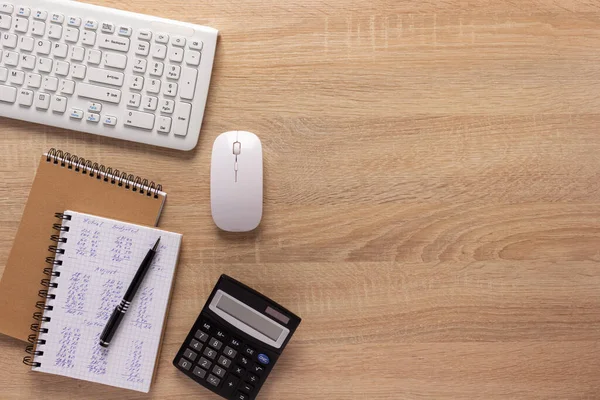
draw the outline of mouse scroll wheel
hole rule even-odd
[[[237,141],[233,143],[233,154],[235,155],[239,155],[241,152],[241,143]]]

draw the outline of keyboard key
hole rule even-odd
[[[234,358],[236,357],[237,353],[237,351],[232,348],[228,346],[224,348],[223,354],[226,356],[233,359]]]
[[[112,23],[107,22],[103,22],[101,25],[101,31],[106,33],[110,33],[111,34],[115,32],[115,25]]]
[[[19,46],[21,50],[30,52],[33,51],[35,42],[33,38],[24,36],[21,36],[19,40]]]
[[[217,350],[220,350],[222,346],[222,342],[217,339],[213,337],[209,342],[209,345]]]
[[[104,56],[104,62],[105,66],[120,69],[124,69],[126,66],[127,62],[127,58],[125,55],[117,54],[109,52],[106,52]]]
[[[71,95],[74,93],[75,87],[75,83],[74,81],[62,79],[60,82],[60,92],[63,94]]]
[[[17,36],[13,34],[9,33],[5,33],[3,34],[2,35],[2,45],[5,47],[13,49],[17,46]]]
[[[28,31],[29,25],[29,20],[25,18],[17,17],[14,19],[13,26],[13,30],[16,32],[22,33],[26,33]]]
[[[158,99],[157,97],[149,96],[144,96],[142,100],[143,108],[146,110],[151,111],[155,111],[157,108],[158,103]]]
[[[128,37],[130,37],[132,33],[132,27],[120,26],[118,31],[118,35]]]
[[[3,82],[7,80],[8,76],[8,69],[3,67],[0,67],[0,82]]]
[[[243,352],[246,356],[253,357],[255,353],[255,350],[252,348],[248,346],[246,346]]]
[[[202,379],[205,377],[206,373],[206,371],[196,366],[197,367],[194,367],[193,373],[196,377],[197,376]]]
[[[46,25],[44,22],[38,21],[33,21],[32,25],[31,34],[35,36],[44,36],[46,32]]]
[[[192,364],[193,363],[187,360],[182,357],[179,361],[178,364],[180,367],[186,370],[190,370]]]
[[[17,8],[17,15],[25,17],[29,17],[31,13],[31,9],[26,7],[22,7],[22,6]]]
[[[149,54],[150,48],[150,43],[141,41],[143,42],[137,42],[135,53],[139,55],[146,56]]]
[[[171,118],[166,117],[162,116],[158,116],[157,119],[157,131],[161,133],[169,133],[171,128],[171,122],[172,122]]]
[[[26,69],[32,70],[35,68],[36,62],[36,57],[32,55],[22,55],[21,58],[21,68]]]
[[[11,28],[12,24],[12,17],[10,16],[0,14],[0,29],[4,29],[7,30]]]
[[[64,22],[64,15],[59,13],[53,13],[51,17],[51,22],[59,24],[63,24]]]
[[[247,394],[240,392],[239,392],[235,394],[234,400],[249,400],[249,398]]]
[[[75,119],[82,119],[84,114],[83,115],[83,111],[75,108],[72,108],[70,111],[70,118]],[[184,360],[183,357],[182,360]]]
[[[74,64],[71,68],[71,77],[77,79],[85,79],[86,74],[86,70],[87,68],[83,65],[78,64]]]
[[[103,123],[104,125],[111,126],[116,126],[117,121],[117,117],[106,115],[104,118]]]
[[[174,101],[172,100],[165,99],[161,99],[159,104],[160,112],[163,113],[168,114],[172,114],[174,109]]]
[[[82,39],[82,44],[92,46],[95,44],[96,38],[96,34],[95,32],[87,30],[83,32]]]
[[[58,79],[54,77],[45,76],[43,79],[43,84],[42,86],[44,90],[49,91],[56,91],[58,88]]]
[[[239,390],[245,393],[249,394],[253,392],[254,388],[255,387],[247,383],[242,383],[240,386]]]
[[[10,86],[0,85],[0,102],[14,103],[16,101],[17,93],[17,89],[13,87]]]
[[[38,71],[48,73],[52,71],[53,61],[52,59],[39,57],[37,60],[37,67]]]
[[[180,67],[176,65],[171,65],[168,67],[167,78],[170,79],[176,80],[180,78],[181,67]]]
[[[220,378],[222,378],[225,376],[226,372],[226,370],[225,369],[220,367],[221,366],[214,366],[214,367],[212,370],[213,373]]]
[[[218,364],[226,368],[227,368],[232,364],[231,360],[223,356],[220,356],[218,360]]]
[[[44,21],[47,19],[48,15],[47,11],[41,10],[36,10],[34,13],[34,14],[33,18],[39,20]]]
[[[30,107],[33,103],[33,98],[34,92],[30,90],[22,89],[20,89],[18,93],[18,104],[25,107]]]
[[[181,47],[185,46],[186,42],[186,40],[184,37],[180,36],[173,36],[171,40],[171,44],[174,46]]]
[[[193,50],[202,50],[203,46],[203,42],[195,39],[190,41],[188,47]]]
[[[14,6],[12,4],[4,3],[2,4],[0,4],[0,13],[12,14],[14,10]]]
[[[100,117],[98,114],[94,113],[86,112],[86,121],[92,123],[97,123],[100,121]]]
[[[88,50],[87,55],[87,62],[90,64],[95,65],[99,65],[101,61],[102,57],[102,52],[98,50]]]
[[[207,382],[216,387],[218,387],[219,383],[220,383],[220,379],[211,374],[211,375],[208,376],[207,381]]]
[[[129,51],[130,43],[130,39],[122,37],[116,37],[111,35],[101,34],[98,37],[98,46],[101,48],[123,52]]]
[[[242,367],[238,365],[237,365],[233,368],[232,373],[240,377],[244,375],[245,371],[246,370]]]
[[[155,116],[152,114],[135,111],[129,111],[126,113],[124,125],[143,129],[149,130],[153,129]],[[204,354],[206,355],[206,351]]]
[[[108,102],[117,104],[120,103],[121,97],[121,91],[119,90],[106,88],[100,86],[92,85],[85,83],[80,83],[77,85],[78,91],[78,96],[90,99]],[[133,118],[135,123],[140,119],[144,120],[144,122],[148,123],[147,118],[141,117],[139,119],[137,115]],[[152,114],[152,121],[154,116]]]
[[[239,382],[239,379],[232,375],[230,375],[225,381],[223,387],[223,389],[225,397],[227,397],[234,391],[237,386]]]
[[[205,343],[208,339],[208,334],[198,329],[195,334],[194,337],[203,343]]]
[[[51,43],[50,41],[42,40],[36,40],[35,45],[35,51],[40,54],[45,55],[46,55],[50,54],[51,48]]]
[[[208,370],[211,366],[212,364],[213,363],[204,357],[201,357],[199,361],[198,360],[198,365],[199,365],[203,368],[207,369]]]
[[[17,66],[18,64],[18,57],[19,57],[18,53],[10,51],[5,50],[3,53],[3,57],[4,63],[7,66]],[[16,71],[19,72],[21,71]]]
[[[142,90],[144,83],[144,78],[139,76],[134,76],[131,81],[130,85],[130,89],[135,90]]]
[[[258,374],[262,374],[263,371],[264,373],[264,367],[261,366],[257,364],[255,364],[252,368],[251,370],[256,373]]]
[[[178,87],[177,83],[167,83],[164,87],[164,91],[163,91],[165,96],[169,96],[172,97],[176,96]]]
[[[249,367],[251,363],[249,359],[246,357],[242,356],[240,359],[240,363],[245,367],[247,368]]]
[[[85,56],[85,49],[83,48],[74,46],[74,47],[71,48],[71,54],[70,56],[72,60],[77,61],[83,61]]]
[[[255,374],[248,373],[248,375],[246,377],[246,381],[247,381],[252,384],[254,384],[258,383],[259,379],[258,376],[254,375]]]
[[[183,61],[183,57],[184,53],[183,49],[179,48],[171,48],[169,51],[169,60],[175,62],[179,62]]]
[[[270,359],[266,354],[262,353],[259,353],[257,357],[259,362],[264,365],[268,365],[270,363]]]
[[[34,102],[35,104],[36,109],[42,110],[46,110],[48,109],[50,105],[50,101],[51,97],[50,94],[40,92],[36,94]]]
[[[76,43],[79,39],[79,29],[73,28],[66,28],[64,36],[64,41],[69,42]]]
[[[192,348],[198,351],[200,351],[202,347],[202,343],[194,339],[192,339],[189,345]]]
[[[203,354],[210,358],[212,360],[214,360],[217,354],[217,351],[212,349],[208,347],[204,350]]]
[[[150,75],[159,77],[163,75],[164,68],[164,64],[160,62],[154,62],[151,64],[150,71]]]
[[[62,58],[66,58],[69,49],[68,45],[61,43],[55,43],[54,46],[53,50],[53,54],[55,57]]]
[[[128,97],[127,104],[127,106],[134,107],[138,108],[141,102],[141,95],[139,94],[134,93],[130,93]]]
[[[156,94],[160,92],[161,82],[160,80],[156,79],[149,79],[146,81],[146,85],[145,90],[149,93],[151,93]]]
[[[186,64],[190,65],[197,66],[200,64],[201,55],[202,54],[196,51],[188,51],[185,56],[185,58]]]
[[[152,37],[152,33],[150,31],[144,30],[140,30],[138,33],[137,37],[139,40],[150,41]]]
[[[240,348],[241,344],[241,343],[238,339],[234,338],[232,338],[229,343],[230,345],[231,346],[235,348]]]
[[[167,47],[163,45],[154,45],[153,48],[152,57],[156,59],[163,60],[166,58],[167,51]]]
[[[136,58],[134,61],[133,72],[140,73],[145,73],[147,68],[147,60]]]
[[[184,67],[182,69],[182,76],[180,82],[181,87],[180,90],[180,97],[183,99],[191,100],[194,96],[196,84],[197,77],[198,71],[195,69]]]
[[[183,356],[187,358],[192,361],[193,361],[196,359],[197,355],[198,354],[190,349],[186,349],[184,352]]]
[[[61,114],[65,112],[67,107],[67,98],[62,96],[54,95],[52,101],[52,111],[56,113],[61,113]]]
[[[41,87],[42,79],[41,75],[33,73],[28,73],[26,76],[26,85],[31,88],[37,88]]]
[[[61,76],[67,76],[69,72],[70,68],[70,64],[68,62],[60,61],[56,61],[54,72],[56,75]]]
[[[208,322],[204,321],[203,323],[202,321],[202,328],[204,332],[209,333],[210,333],[212,329],[212,325]]]
[[[61,25],[51,24],[48,30],[48,37],[50,38],[59,40],[62,36],[63,29]]]
[[[158,33],[156,36],[155,41],[157,43],[161,43],[165,44],[168,43],[169,39],[169,36],[166,34],[162,33]]]
[[[124,74],[108,70],[90,67],[88,73],[88,80],[91,82],[102,83],[108,85],[120,87],[123,86],[124,78]]]
[[[173,130],[175,135],[182,136],[186,136],[188,128],[189,123],[189,119],[191,111],[191,104],[183,102],[177,104],[174,116],[174,126]]]
[[[85,19],[84,28],[86,29],[93,30],[97,30],[98,26],[98,22],[92,19],[87,19],[86,21]]]
[[[72,16],[67,19],[67,25],[74,27],[80,27],[82,22],[82,19],[79,17],[74,17]]]
[[[102,109],[102,105],[99,103],[93,102],[89,102],[87,111],[89,112],[96,113],[100,113]],[[193,362],[193,359],[192,360]]]

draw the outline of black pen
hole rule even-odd
[[[103,331],[100,337],[99,344],[104,347],[108,347],[120,323],[128,309],[151,264],[153,259],[156,254],[158,245],[160,241],[160,236],[151,250],[149,250],[136,273],[128,289],[120,303],[114,310]]]

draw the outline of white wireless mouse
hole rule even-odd
[[[263,158],[261,141],[255,134],[245,131],[229,131],[218,136],[213,145],[211,163],[210,193],[211,197],[211,211],[214,222],[221,230],[233,232],[244,232],[253,230],[258,226],[262,218],[263,200]]]

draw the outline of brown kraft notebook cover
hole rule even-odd
[[[0,282],[0,333],[25,341],[32,332],[29,327],[35,322],[32,316],[36,310],[36,302],[46,300],[38,296],[39,291],[45,289],[41,282],[45,277],[44,268],[52,267],[44,262],[50,254],[48,248],[55,243],[49,239],[55,232],[52,225],[56,223],[55,213],[69,209],[127,222],[150,226],[157,225],[166,197],[161,187],[140,178],[92,162],[61,151],[52,149],[41,158],[39,165],[19,227]]]

